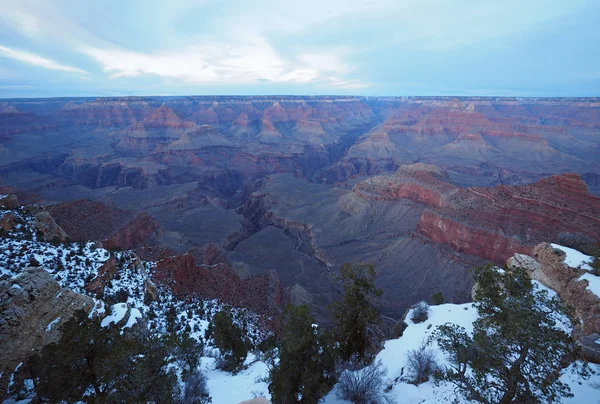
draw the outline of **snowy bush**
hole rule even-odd
[[[357,370],[348,369],[343,371],[337,385],[336,396],[340,399],[349,401],[356,404],[383,404],[392,403],[392,400],[384,394],[385,385],[384,378],[386,374],[386,370],[380,360],[370,366]]]
[[[428,319],[429,313],[429,306],[425,301],[421,301],[416,305],[412,311],[411,318],[411,320],[415,323],[420,323]]]
[[[428,381],[430,377],[438,368],[436,361],[436,352],[425,343],[424,343],[417,349],[409,350],[406,355],[406,366],[408,378],[410,383],[417,385]]]
[[[200,371],[196,370],[196,371],[189,373],[184,381],[185,386],[184,389],[184,396],[182,402],[185,404],[196,404],[198,403],[203,404],[212,403],[212,400],[209,394],[206,376]]]

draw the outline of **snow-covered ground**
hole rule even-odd
[[[592,257],[584,254],[574,249],[553,243],[551,246],[556,249],[563,251],[566,255],[564,262],[568,265],[573,268],[578,268],[586,270],[592,270],[591,266],[589,265],[592,261]]]
[[[131,327],[143,316],[149,330],[158,333],[166,332],[168,311],[172,307],[176,314],[176,328],[181,332],[189,326],[191,336],[197,340],[204,339],[206,330],[213,315],[225,306],[216,300],[192,299],[185,301],[176,299],[168,289],[158,287],[160,302],[144,302],[144,282],[150,278],[155,262],[141,262],[130,252],[112,252],[118,263],[118,275],[105,290],[105,296],[113,296],[111,313],[101,321],[104,326],[121,321],[129,310],[129,318],[121,330]],[[58,246],[38,240],[28,223],[31,218],[23,211],[15,211],[21,223],[12,231],[0,237],[0,276],[15,276],[36,261],[57,279],[62,286],[79,293],[88,294],[83,286],[98,275],[98,268],[111,257],[112,253],[91,243],[66,243]],[[450,322],[463,327],[471,333],[477,314],[472,302],[460,305],[446,304],[431,307],[429,317],[426,321],[415,325],[407,315],[408,326],[400,338],[387,341],[377,357],[387,369],[387,386],[391,388],[388,394],[396,403],[416,403],[429,404],[452,401],[455,396],[453,386],[446,384],[435,386],[432,380],[417,386],[408,383],[402,379],[406,372],[406,355],[409,350],[418,349],[428,338],[437,326]],[[236,403],[260,396],[270,398],[267,381],[268,365],[253,353],[249,353],[245,363],[247,368],[234,375],[215,368],[217,350],[208,340],[206,344],[200,366],[207,376],[207,383],[213,404],[225,404]],[[569,384],[575,397],[562,401],[566,403],[600,403],[600,365],[591,365],[592,370],[597,373],[588,380],[581,380],[571,367],[563,371],[561,380]],[[261,330],[256,315],[240,309],[231,309],[238,324],[244,324],[253,342],[260,342],[267,334]],[[569,248],[552,244],[567,254],[565,262],[570,266],[590,270],[591,257]],[[582,278],[588,280],[590,290],[597,294],[598,277],[586,273]],[[336,397],[335,389],[322,400],[322,404],[342,404]],[[433,343],[439,365],[447,364],[445,357]],[[56,319],[47,327],[55,327],[61,319]],[[101,313],[106,309],[101,304],[95,313]],[[114,301],[115,296],[126,296],[122,301]],[[0,218],[7,212],[0,210]],[[539,284],[535,287],[546,289]]]
[[[416,324],[410,320],[410,313],[406,316],[407,327],[400,338],[387,341],[383,349],[377,356],[376,360],[380,360],[387,369],[387,385],[393,386],[388,395],[396,404],[434,404],[444,402],[452,402],[456,398],[459,403],[468,403],[455,394],[453,385],[445,382],[436,387],[432,379],[417,386],[402,380],[406,373],[407,360],[406,356],[408,351],[418,349],[429,337],[436,327],[448,323],[452,323],[465,328],[468,333],[473,332],[473,323],[477,318],[477,312],[472,303],[464,304],[445,304],[430,307],[429,318],[424,322]],[[575,373],[573,365],[562,372],[561,381],[569,384],[574,397],[569,399],[563,399],[563,403],[571,404],[580,403],[593,404],[600,403],[600,365],[590,365],[595,374],[589,380],[583,380]],[[430,345],[435,352],[438,364],[442,366],[448,365],[448,361],[435,342]],[[347,402],[336,398],[335,388],[323,400],[322,404],[347,404]],[[535,288],[548,291],[550,296],[557,295],[553,291],[534,281]],[[568,320],[564,319],[561,327],[566,329]]]
[[[553,248],[561,250],[566,253],[565,263],[571,267],[591,271],[593,268],[589,265],[593,262],[593,257],[584,254],[576,250],[556,244],[551,244]],[[579,277],[578,280],[584,280],[588,281],[588,285],[586,289],[590,291],[600,298],[600,277],[596,276],[591,273],[587,273]]]
[[[269,397],[268,386],[263,380],[268,374],[267,365],[256,358],[255,354],[250,353],[246,361],[247,368],[234,375],[215,368],[215,359],[218,349],[211,345],[212,341],[205,341],[205,333],[214,314],[223,309],[231,310],[236,323],[244,328],[252,343],[256,345],[270,334],[259,326],[259,316],[244,309],[232,308],[215,299],[192,298],[184,300],[177,299],[168,288],[158,287],[159,302],[149,302],[144,300],[144,281],[152,279],[151,272],[156,263],[140,261],[131,251],[113,252],[97,247],[95,243],[65,243],[58,245],[39,240],[31,225],[32,217],[24,210],[14,210],[18,223],[13,230],[5,233],[0,237],[0,276],[17,277],[26,267],[39,265],[55,277],[61,286],[82,294],[90,294],[84,286],[98,275],[98,268],[112,256],[117,260],[118,274],[105,289],[104,298],[121,301],[110,305],[97,305],[94,309],[94,314],[103,314],[105,310],[111,313],[100,322],[102,326],[120,323],[129,312],[127,323],[120,328],[122,333],[143,317],[149,330],[155,333],[165,333],[167,328],[167,311],[174,311],[176,328],[180,334],[188,327],[192,338],[204,341],[206,346],[201,361],[201,367],[207,373],[209,390],[214,404],[225,403],[234,403],[261,396]],[[48,331],[59,324],[60,317],[48,324]],[[0,218],[10,211],[0,209]],[[7,374],[0,377],[13,377]]]

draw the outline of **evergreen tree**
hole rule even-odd
[[[85,311],[81,310],[76,312],[72,318],[61,327],[61,339],[57,342],[45,346],[40,355],[31,357],[26,364],[33,377],[36,391],[39,397],[51,402],[74,402],[82,400],[100,402],[121,402],[130,401],[133,396],[140,402],[151,401],[169,403],[177,396],[176,376],[167,370],[169,352],[164,342],[158,339],[151,339],[144,341],[121,335],[118,327],[101,327],[98,319],[89,319]]]
[[[234,323],[231,314],[225,311],[220,311],[214,316],[211,330],[215,345],[223,352],[227,370],[236,370],[242,365],[247,355],[250,345],[243,330]]]
[[[307,305],[297,306],[287,305],[282,321],[282,331],[279,343],[279,362],[271,368],[269,390],[274,404],[308,403],[316,403],[327,392],[334,382],[332,375],[334,368],[334,363],[330,348],[326,342],[325,337],[314,323],[314,320]]]
[[[190,373],[196,370],[200,363],[200,359],[203,353],[204,347],[203,343],[197,341],[191,337],[188,331],[184,331],[178,339],[176,355],[183,368],[184,373]]]
[[[330,309],[335,321],[334,338],[339,344],[339,357],[344,361],[357,360],[361,361],[370,360],[375,348],[374,329],[380,318],[379,312],[372,303],[372,298],[381,296],[383,292],[375,286],[374,280],[375,276],[375,267],[371,264],[357,264],[345,263],[341,268],[341,273],[338,279],[343,285],[343,295],[342,300],[334,303]]]
[[[552,402],[571,396],[569,387],[558,380],[559,370],[571,361],[576,345],[568,334],[559,327],[558,321],[565,318],[565,309],[558,299],[548,297],[547,291],[535,290],[525,270],[520,268],[500,270],[490,265],[475,269],[474,275],[477,285],[475,306],[480,317],[475,321],[472,337],[461,327],[451,324],[438,327],[433,336],[443,351],[449,355],[452,366],[437,375],[436,379],[448,381],[456,385],[459,391],[465,398],[486,404],[520,402],[532,403],[541,401]]]

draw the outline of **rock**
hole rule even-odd
[[[59,226],[57,225],[55,221],[52,217],[49,212],[44,210],[35,214],[32,223],[33,228],[40,232],[44,234],[44,238],[48,241],[59,242],[64,242],[68,237],[64,230]]]
[[[577,341],[578,344],[581,349],[581,353],[584,359],[588,361],[593,363],[600,364],[600,334],[596,333],[582,338]]]
[[[0,197],[0,207],[4,209],[10,209],[8,210],[16,209],[19,207],[19,203],[16,195],[9,194],[11,195],[5,195],[2,197]]]
[[[522,268],[526,269],[529,273],[533,273],[541,269],[541,264],[533,258],[527,255],[523,254],[516,253],[511,257],[507,261],[507,266],[513,268]]]
[[[145,299],[152,301],[159,301],[158,291],[156,286],[153,282],[148,279],[147,278],[144,282],[143,287],[144,287]]]
[[[160,225],[151,216],[144,212],[140,214],[130,211],[120,209],[94,201],[82,199],[76,201],[63,203],[49,207],[49,211],[59,225],[75,241],[101,241],[105,248],[126,250],[135,248],[160,230]]]
[[[283,291],[277,273],[273,270],[245,279],[241,279],[227,261],[209,265],[200,262],[191,254],[185,254],[165,258],[158,262],[153,271],[154,279],[172,289],[176,296],[183,298],[189,296],[199,295],[209,298],[216,298],[238,307],[245,307],[257,313],[271,316],[275,322],[282,311],[283,301]]]
[[[85,285],[85,289],[89,292],[94,293],[99,297],[102,297],[104,294],[105,287],[113,280],[118,271],[116,258],[112,256],[98,268],[98,275]]]
[[[561,299],[575,310],[575,316],[581,321],[574,325],[573,336],[577,339],[596,333],[600,333],[600,298],[587,289],[587,282],[577,280],[586,271],[568,267],[564,262],[565,254],[560,250],[554,249],[549,243],[541,243],[533,248],[532,255],[528,257],[516,253],[506,264],[512,266],[518,263],[527,270],[531,278],[538,281],[557,292]]]
[[[14,226],[18,223],[18,219],[14,212],[7,212],[0,220],[0,226],[4,232],[9,231],[14,228]]]
[[[0,282],[0,340],[2,344],[0,351],[0,373],[10,375],[18,364],[26,360],[32,353],[40,350],[44,345],[58,340],[60,326],[70,318],[76,310],[82,309],[90,312],[94,307],[94,301],[90,298],[60,287],[57,281],[42,268],[28,268],[20,276]],[[6,384],[9,377],[1,377],[0,382],[0,400],[6,391]]]

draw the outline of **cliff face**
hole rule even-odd
[[[0,338],[2,345],[0,352],[0,373],[7,375],[12,374],[19,363],[30,356],[32,351],[39,350],[43,345],[56,341],[60,336],[59,331],[60,325],[69,320],[75,311],[81,309],[91,311],[94,307],[94,302],[91,298],[60,287],[57,281],[47,272],[40,268],[29,268],[16,278],[0,281]],[[1,377],[0,382],[0,398],[6,391],[8,377]]]
[[[102,242],[105,248],[118,248],[124,250],[135,248],[145,241],[146,239],[160,230],[160,226],[154,219],[144,212],[140,214],[107,206],[101,203],[88,200],[78,200],[52,206],[48,208],[51,215],[72,239],[79,241],[93,240]]]
[[[363,198],[374,200],[390,200],[409,199],[430,207],[422,213],[416,230],[435,242],[449,245],[458,251],[501,263],[509,256],[516,252],[529,254],[535,245],[545,240],[556,240],[560,232],[582,233],[595,239],[600,239],[600,198],[590,194],[587,185],[578,175],[568,174],[553,176],[533,184],[520,186],[499,186],[492,188],[459,188],[449,183],[438,168],[422,165],[413,165],[400,168],[394,176],[375,177],[357,184],[352,191]]]
[[[476,177],[493,177],[496,183],[503,183],[502,170],[507,170],[522,181],[548,174],[569,171],[594,175],[600,173],[600,158],[589,151],[598,148],[600,102],[596,99],[533,99],[458,97],[412,97],[392,98],[329,97],[126,97],[118,98],[43,100],[7,100],[0,111],[1,134],[7,139],[0,151],[8,171],[30,169],[81,185],[98,187],[113,186],[142,188],[189,181],[189,174],[200,174],[198,168],[221,166],[228,170],[255,170],[261,176],[273,172],[273,164],[280,164],[279,172],[289,172],[332,182],[343,181],[354,175],[392,170],[399,165],[420,161],[462,172],[468,170]],[[21,143],[12,141],[15,134],[20,134],[20,141],[41,142],[38,151],[14,153]],[[47,137],[57,137],[67,147],[57,148]],[[250,167],[245,160],[258,161],[268,155],[269,161]],[[40,164],[41,157],[53,159],[53,164]],[[161,165],[161,170],[148,169],[149,165]],[[183,163],[180,156],[188,156]]]
[[[276,271],[269,271],[259,275],[244,279],[237,275],[227,260],[215,246],[209,245],[202,249],[185,254],[167,257],[157,262],[153,275],[157,281],[169,287],[175,295],[181,298],[192,296],[201,296],[207,298],[215,298],[238,307],[245,307],[257,313],[273,317],[274,322],[280,316],[283,306],[283,291]]]

